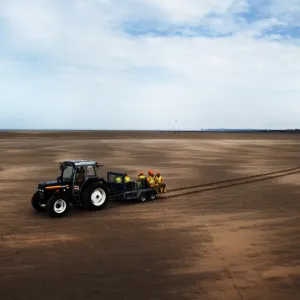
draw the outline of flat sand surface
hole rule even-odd
[[[59,174],[59,161],[70,159],[94,159],[106,166],[102,171],[126,171],[134,177],[142,170],[160,170],[170,189],[282,170],[299,166],[300,138],[294,134],[224,134],[126,133],[29,133],[17,134],[0,132],[0,300],[46,299],[160,300],[168,299],[181,300],[193,299],[242,300],[300,300],[300,173],[274,179],[183,196],[161,199],[143,204],[123,203],[112,203],[103,211],[91,212],[73,208],[65,218],[53,219],[33,211],[30,201],[38,182],[55,179]]]

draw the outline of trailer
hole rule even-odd
[[[140,183],[132,181],[127,183],[125,181],[125,173],[107,172],[107,182],[109,186],[111,192],[111,196],[118,199],[123,200],[137,200],[141,202],[145,202],[148,200],[154,200],[157,198],[157,194],[156,190],[148,186],[146,179]],[[115,178],[119,178],[121,182],[119,184]]]

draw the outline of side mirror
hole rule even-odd
[[[58,183],[59,182],[62,181],[62,177],[60,176],[58,177],[57,178]]]

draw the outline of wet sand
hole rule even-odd
[[[164,199],[142,204],[111,204],[104,211],[90,212],[74,209],[63,219],[51,219],[32,210],[30,200],[38,182],[54,179],[58,176],[60,161],[70,159],[94,159],[106,166],[102,171],[125,171],[135,177],[139,171],[160,170],[168,184],[169,189],[275,171],[299,166],[300,138],[294,134],[229,134],[121,133],[29,133],[15,134],[2,132],[0,136],[0,238],[0,299],[110,299],[148,300],[161,299],[216,299],[224,300],[247,299],[280,300],[300,298],[300,224],[299,209],[300,173],[275,179],[169,199]]]

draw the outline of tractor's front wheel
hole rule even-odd
[[[99,182],[94,182],[96,183],[93,183],[89,186],[83,191],[82,199],[83,205],[86,209],[93,210],[100,210],[104,208],[107,204],[109,200],[109,192],[107,188],[103,183]]]
[[[45,212],[46,210],[46,206],[43,202],[39,194],[39,192],[35,192],[32,197],[31,202],[32,206],[36,211],[41,212]]]
[[[61,217],[67,214],[67,213],[69,209],[70,205],[69,201],[62,196],[58,195],[52,195],[48,200],[47,209],[51,217]]]

